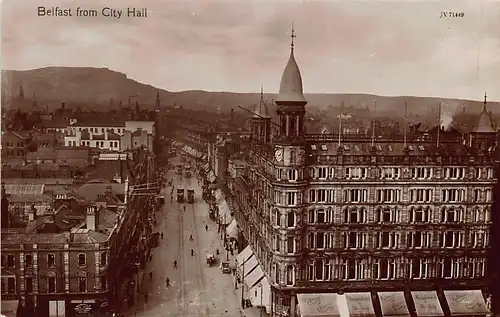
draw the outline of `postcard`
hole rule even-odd
[[[500,1],[479,0],[435,1],[233,0],[4,0],[1,4],[1,204],[2,316],[140,316],[293,316],[486,315],[500,312],[499,236],[498,175],[500,171]]]

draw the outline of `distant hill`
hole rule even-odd
[[[78,106],[86,108],[100,109],[118,107],[121,100],[123,106],[127,106],[129,102],[129,96],[136,95],[141,106],[154,105],[157,91],[159,92],[162,106],[182,105],[185,109],[204,109],[208,111],[215,111],[218,107],[222,113],[226,113],[233,109],[237,110],[238,105],[249,108],[258,103],[260,98],[259,93],[210,92],[197,90],[178,92],[172,92],[141,83],[129,78],[125,74],[104,68],[76,67],[48,67],[24,71],[2,70],[2,104],[8,107],[32,107],[33,94],[36,94],[37,107],[43,107],[47,104],[49,109],[59,106],[61,102],[65,102],[69,107]],[[404,103],[407,102],[408,114],[428,114],[441,100],[443,112],[452,113],[460,111],[465,108],[467,112],[478,113],[482,108],[482,102],[464,100],[439,98],[402,96],[390,97],[353,93],[355,94],[306,94],[309,114],[319,114],[344,104],[347,112],[351,106],[358,109],[369,108],[372,113],[375,99],[377,103],[377,114],[404,115]],[[21,82],[24,90],[24,100],[19,99],[19,94]],[[266,94],[269,105],[276,94]],[[499,103],[489,103],[490,109],[498,109]],[[132,105],[137,98],[130,98]]]

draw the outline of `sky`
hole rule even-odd
[[[1,4],[1,55],[2,69],[24,70],[49,66],[69,66],[106,67],[126,74],[130,78],[172,91],[195,90],[244,92],[259,92],[262,84],[266,93],[278,92],[281,75],[289,56],[291,25],[295,26],[295,56],[301,70],[305,93],[366,93],[391,96],[404,95],[444,97],[482,100],[486,91],[490,100],[500,101],[500,1],[435,1],[427,0],[373,1],[219,0],[79,0],[3,0]],[[73,17],[38,16],[38,7],[42,5],[48,9],[55,6],[72,9]],[[128,7],[147,8],[148,18],[133,18],[125,16]],[[123,10],[121,18],[102,17],[101,10],[105,7]],[[77,7],[99,11],[98,17],[77,17]],[[442,10],[463,13],[463,17],[440,18]]]

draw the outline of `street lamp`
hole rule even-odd
[[[262,317],[262,313],[263,301],[263,286],[261,281],[257,286],[259,287],[260,291],[260,317]]]

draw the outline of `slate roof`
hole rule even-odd
[[[125,195],[125,184],[115,183],[106,183],[90,182],[85,184],[84,184],[75,190],[75,193],[82,197],[84,199],[88,201],[97,201],[100,195],[104,194],[107,186],[111,186],[112,193],[117,196],[120,197]]]
[[[398,143],[390,142],[377,142],[374,144],[376,151],[374,152],[378,155],[393,156],[403,156],[407,153],[411,156],[425,156],[423,155],[433,156],[439,153],[444,156],[465,156],[469,153],[467,147],[462,145],[458,145],[455,143],[441,143],[438,149],[436,142],[409,142],[406,144],[408,152],[405,151],[405,144],[402,142]],[[308,144],[308,154],[317,155],[329,155],[333,156],[341,154],[345,155],[372,155],[372,146],[370,142],[341,142],[340,150],[337,142],[318,142]]]
[[[27,158],[29,160],[55,160],[60,159],[64,160],[71,159],[89,159],[89,147],[62,147],[54,148],[48,147],[46,148],[40,148],[35,152],[28,153]]]
[[[491,117],[487,110],[486,105],[485,105],[482,112],[481,113],[474,128],[473,128],[472,132],[477,133],[495,133],[495,131],[493,128],[492,118]]]

